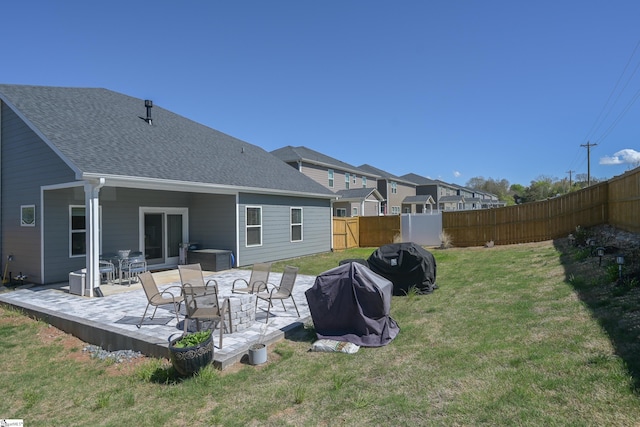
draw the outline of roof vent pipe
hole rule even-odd
[[[152,123],[151,113],[151,109],[153,106],[153,102],[150,100],[145,100],[146,114],[146,118],[144,119],[147,123],[151,125]]]

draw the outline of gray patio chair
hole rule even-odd
[[[179,313],[181,304],[184,299],[182,295],[182,289],[178,286],[171,286],[160,292],[153,277],[153,275],[149,272],[143,272],[137,276],[141,283],[148,301],[148,302],[143,315],[140,321],[136,326],[140,328],[144,320],[149,307],[150,306],[155,306],[154,311],[150,319],[153,319],[156,313],[158,306],[169,304],[173,304],[177,322],[179,323]],[[175,291],[170,290],[174,287]]]
[[[200,263],[194,263],[196,264],[178,265],[179,275],[180,275],[181,283],[184,286],[187,282],[193,286],[207,287],[210,283],[214,283],[217,289],[218,286],[216,280],[212,279],[205,282],[203,272]]]
[[[105,277],[106,282],[109,283],[109,282],[113,283],[115,279],[115,265],[111,262],[102,258],[99,262],[99,271],[100,275]]]
[[[256,301],[256,311],[257,309],[258,300],[261,299],[269,302],[267,313],[266,323],[268,323],[271,308],[274,300],[280,299],[284,309],[287,312],[284,302],[285,299],[291,298],[299,318],[300,314],[292,294],[294,285],[297,277],[298,267],[286,266],[279,285],[277,286],[272,285],[270,291],[268,288],[255,294],[257,296]]]
[[[271,263],[257,263],[253,265],[250,277],[248,281],[246,279],[242,278],[235,279],[232,284],[232,293],[255,293],[265,289],[269,278]],[[243,282],[245,286],[242,286]]]
[[[122,267],[122,273],[129,286],[133,281],[137,281],[138,276],[142,273],[147,271],[147,265],[146,260],[143,255],[138,255],[140,256],[130,257]]]

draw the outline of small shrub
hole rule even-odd
[[[607,264],[605,268],[606,276],[607,280],[610,282],[614,282],[618,280],[619,276],[619,266],[614,262],[612,262]]]
[[[573,287],[578,288],[585,286],[586,282],[584,278],[582,277],[576,277],[573,273],[569,275],[568,281]]]
[[[195,346],[204,342],[208,340],[211,335],[212,331],[210,330],[204,330],[193,333],[189,333],[179,340],[175,342],[173,346],[176,348],[183,348]]]
[[[440,249],[447,249],[451,247],[452,247],[452,239],[450,235],[444,230],[440,233],[441,246],[440,244]]]
[[[580,226],[577,226],[573,235],[575,239],[575,244],[578,246],[584,246],[587,244],[587,240],[592,237],[593,233],[589,230]]]
[[[590,257],[591,253],[590,249],[588,248],[580,248],[575,251],[574,255],[574,259],[577,261],[583,261],[589,257]]]

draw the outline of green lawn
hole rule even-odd
[[[0,368],[3,380],[0,418],[23,418],[26,425],[198,426],[202,425],[247,426],[385,425],[528,426],[634,426],[640,421],[638,334],[640,329],[639,288],[634,285],[623,287],[609,283],[607,260],[599,268],[597,259],[579,256],[576,250],[548,242],[501,247],[435,250],[439,289],[430,295],[393,297],[391,313],[402,329],[395,340],[384,348],[362,348],[354,355],[308,352],[314,337],[310,328],[273,347],[268,364],[256,367],[244,365],[222,372],[207,368],[195,377],[183,380],[175,377],[167,360],[150,360],[127,374],[113,375],[114,367],[97,360],[75,360],[82,347],[69,348],[54,340],[46,345],[36,334],[47,334],[47,324],[28,320],[14,310],[0,309]],[[302,274],[316,274],[336,266],[341,258],[366,258],[374,249],[360,249],[291,260],[273,265],[276,271],[286,264],[299,266]]]

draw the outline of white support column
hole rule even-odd
[[[99,258],[100,252],[99,223],[100,225],[99,210],[99,193],[105,182],[104,178],[100,178],[98,181],[86,182],[84,186],[85,194],[86,220],[86,285],[89,290],[89,297],[94,297],[94,288],[101,286],[100,285]]]

